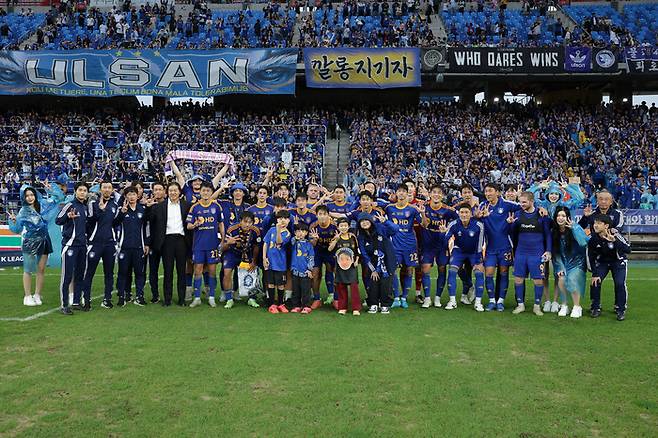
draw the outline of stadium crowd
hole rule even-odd
[[[588,198],[595,202],[594,193],[604,187],[616,197],[623,208],[657,208],[658,171],[656,162],[658,134],[658,108],[641,105],[631,110],[611,106],[585,107],[521,105],[502,102],[493,106],[473,106],[438,104],[424,104],[419,107],[391,108],[356,111],[349,114],[351,137],[351,156],[345,179],[346,186],[357,187],[368,179],[381,183],[409,178],[426,181],[426,186],[435,181],[438,175],[445,181],[452,181],[457,185],[467,182],[480,191],[487,181],[503,184],[520,184],[526,187],[538,180],[548,179],[563,180],[578,176]]]

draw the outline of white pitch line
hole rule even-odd
[[[39,318],[53,313],[59,311],[60,307],[56,307],[48,310],[31,315],[27,317],[22,318],[18,317],[0,317],[0,321],[12,321],[25,322],[34,320]],[[92,297],[92,300],[97,299],[104,296],[102,295]]]

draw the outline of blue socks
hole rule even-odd
[[[411,290],[412,282],[412,276],[410,275],[405,275],[403,279],[403,285],[402,298],[407,298],[410,288]]]
[[[453,269],[449,269],[448,272],[448,289],[449,295],[452,299],[456,296],[457,282],[457,271]]]
[[[543,295],[544,288],[543,284],[539,284],[541,285],[534,285],[535,298],[534,303],[537,304],[541,304],[542,295]]]
[[[431,289],[431,282],[430,273],[423,273],[422,278],[422,282],[424,294],[425,299],[430,297]]]
[[[209,282],[209,278],[210,278],[209,272],[203,272],[203,279],[204,285],[205,285],[209,287],[210,286]]]
[[[514,284],[516,300],[518,304],[524,303],[525,287],[524,283],[518,284]]]
[[[325,282],[328,294],[329,294],[333,296],[334,300],[338,300],[338,295],[336,291],[335,292],[334,281],[334,273],[332,272],[325,272]],[[318,299],[320,299],[319,295],[318,294]]]
[[[193,280],[194,288],[194,297],[196,298],[200,298],[201,296],[201,290],[202,278],[201,276],[199,277],[194,277],[194,282]]]
[[[485,279],[485,283],[487,292],[490,302],[496,301],[495,300],[495,293],[494,276],[491,276],[487,275]]]
[[[231,290],[226,290],[228,291],[224,291],[226,300],[232,300],[233,298],[233,291]]]
[[[192,287],[193,283],[193,274],[186,274],[186,287]]]
[[[442,293],[446,283],[446,272],[444,271],[439,270],[438,273],[437,283],[436,296],[441,296]]]
[[[478,270],[474,270],[475,274],[475,284],[476,298],[482,298],[484,290],[484,272]],[[493,278],[492,281],[493,283]]]
[[[208,281],[209,291],[209,297],[214,297],[215,295],[216,288],[217,284],[217,280],[216,277],[212,276],[214,277],[209,277]]]
[[[509,272],[505,272],[500,274],[499,285],[499,299],[503,299],[503,302],[506,297],[508,287],[509,279]]]
[[[399,298],[400,294],[400,288],[399,279],[397,272],[393,274],[392,279],[392,283],[394,295],[394,298]]]

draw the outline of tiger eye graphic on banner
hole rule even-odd
[[[420,51],[418,48],[395,48],[377,49],[347,48],[318,48],[316,49],[304,49],[304,57],[307,86],[317,88],[376,88],[421,87]]]

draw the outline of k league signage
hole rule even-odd
[[[205,97],[224,94],[240,93],[257,94],[294,94],[297,49],[256,49],[234,50],[222,50],[185,51],[179,50],[129,50],[23,51],[0,51],[0,94],[51,94],[65,96],[82,96],[105,97],[128,95],[150,95],[166,97]]]

